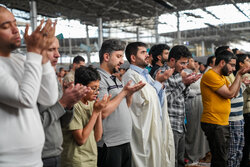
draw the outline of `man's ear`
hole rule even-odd
[[[132,54],[131,57],[131,64],[133,61],[133,64],[136,60],[136,56]]]
[[[226,64],[225,60],[221,60],[219,64],[223,67],[223,66],[227,65]]]
[[[104,61],[107,61],[105,62],[109,61],[110,57],[110,54],[108,53],[104,53],[103,57]]]
[[[170,62],[175,63],[175,58],[170,58]]]
[[[240,68],[244,66],[244,63],[240,62],[239,63]]]
[[[163,58],[161,57],[163,56],[159,55],[157,56],[158,60],[161,60]]]

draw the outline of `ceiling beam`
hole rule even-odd
[[[136,17],[140,17],[140,15],[139,14],[130,12],[126,10],[122,10],[118,8],[112,6],[108,9],[110,10],[112,9],[112,10],[125,14],[130,15]],[[98,2],[91,0],[84,0],[90,3],[92,3],[102,7],[106,7],[106,5],[104,3]]]
[[[244,11],[241,10],[237,5],[234,0],[231,0],[232,3],[237,10],[238,8],[238,12],[239,11],[250,20],[250,18],[246,13],[245,15]]]
[[[207,8],[203,8],[201,9],[215,18],[215,19],[220,20],[220,18],[219,18],[211,12],[207,10],[205,9]]]

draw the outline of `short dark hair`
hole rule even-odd
[[[227,50],[222,50],[224,51],[219,52],[216,57],[215,65],[217,65],[223,60],[226,62],[224,63],[228,63],[228,62],[232,60],[230,59],[237,59],[237,57],[231,52]]]
[[[90,66],[86,67],[84,66],[80,66],[82,67],[77,68],[75,72],[75,84],[79,83],[86,86],[87,85],[91,82],[94,81],[101,80],[101,78],[97,70],[94,68]]]
[[[149,55],[152,55],[153,52],[155,52],[157,45],[153,45],[150,49],[149,51]]]
[[[138,47],[147,47],[145,43],[141,42],[135,42],[128,44],[125,50],[125,54],[127,59],[130,64],[131,62],[131,55],[136,55],[138,51]]]
[[[211,57],[208,57],[206,64],[206,66],[208,66],[213,63],[213,59],[217,57],[213,56],[209,56]]]
[[[157,44],[159,45],[155,45],[155,47],[153,51],[152,52],[152,57],[153,59],[152,62],[153,67],[159,59],[158,60],[158,56],[162,54],[164,50],[170,50],[170,47],[168,45],[164,44]]]
[[[237,72],[240,68],[240,67],[239,63],[241,63],[239,62],[244,63],[244,61],[248,56],[250,59],[249,55],[250,57],[250,55],[246,54],[237,54],[236,57],[237,57],[236,66],[236,70]]]
[[[60,72],[65,69],[62,67],[60,67],[59,69],[59,73]]]
[[[184,58],[188,58],[192,57],[192,55],[188,48],[186,46],[182,45],[177,45],[175,46],[170,50],[168,60],[169,62],[171,58],[174,58],[176,61],[183,57]]]
[[[108,39],[110,40],[105,40],[102,44],[101,48],[99,52],[99,57],[100,65],[103,61],[104,57],[103,57],[105,53],[111,54],[114,51],[124,51],[125,47],[125,46],[124,42],[123,42],[119,40],[113,39]]]
[[[85,62],[85,59],[81,56],[77,55],[79,56],[74,57],[73,62],[73,63],[78,64],[82,61]]]
[[[236,54],[239,49],[238,48],[234,48],[235,49],[232,49],[233,52],[236,56]]]
[[[218,54],[223,51],[228,49],[230,47],[228,46],[218,46],[220,47],[216,48],[215,52],[215,56],[216,58]]]

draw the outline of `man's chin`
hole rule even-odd
[[[116,68],[113,68],[112,72],[113,70],[113,74],[114,73],[118,72],[120,70]]]
[[[52,65],[54,68],[57,64],[58,63],[52,63]]]

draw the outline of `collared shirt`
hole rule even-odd
[[[74,82],[75,72],[72,68],[69,73],[66,73],[68,74],[64,77],[63,82],[67,83],[72,82]]]
[[[189,88],[190,88],[188,96],[189,98],[193,98],[197,96],[197,95],[201,95],[200,85],[201,79],[200,77],[197,81],[191,84],[190,84]],[[184,72],[188,74],[187,75],[192,73],[194,72],[190,69],[184,69]],[[200,74],[199,72],[198,74]]]
[[[165,93],[163,89],[162,88],[162,84],[160,82],[156,81],[153,79],[152,78],[149,74],[148,70],[145,68],[143,69],[137,66],[131,64],[130,66],[130,70],[131,69],[137,72],[141,75],[144,76],[144,77],[148,83],[156,89],[160,102],[161,107],[162,106],[164,102],[164,97]]]
[[[165,81],[165,92],[167,97],[168,107],[168,111],[172,130],[182,133],[185,131],[185,97],[186,99],[189,92],[189,87],[186,87],[182,81],[182,75],[181,77],[180,73],[174,72],[174,74],[173,75],[169,77],[169,79]],[[164,66],[160,67],[158,70],[164,71],[170,69],[165,63]]]
[[[112,146],[116,146],[130,142],[131,138],[132,128],[132,122],[130,113],[127,105],[126,98],[123,98],[118,107],[107,117],[103,120],[103,135],[101,141],[97,143],[99,147],[102,147],[104,143],[109,147]],[[104,70],[100,68],[99,67],[98,71],[101,77],[100,86],[100,92],[98,96],[101,100],[105,94],[110,94],[112,95],[111,100],[121,92],[123,88],[121,81],[114,76],[108,73]]]

